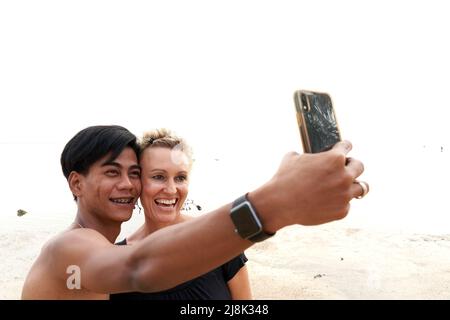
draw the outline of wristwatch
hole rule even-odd
[[[235,232],[239,234],[243,238],[249,240],[253,242],[259,242],[264,240],[274,235],[275,233],[271,234],[264,231],[260,220],[256,210],[248,199],[246,194],[233,201],[232,210],[231,208],[230,216],[235,226]]]

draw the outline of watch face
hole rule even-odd
[[[237,231],[242,238],[248,238],[261,232],[262,230],[262,226],[251,206],[247,201],[245,201],[232,209],[231,217],[236,227]]]

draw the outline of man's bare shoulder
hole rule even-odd
[[[81,230],[81,228],[64,231],[49,239],[43,246],[40,253],[35,262],[30,272],[34,272],[36,270],[43,270],[50,269],[56,271],[51,274],[65,276],[65,272],[67,265],[79,263],[90,254],[94,254],[95,249],[100,249],[112,245],[104,236],[95,230],[86,228]]]
[[[81,299],[95,295],[91,292],[72,290],[68,290],[66,283],[68,275],[68,267],[73,266],[78,266],[90,255],[95,254],[95,249],[113,245],[102,235],[98,232],[92,229],[74,229],[62,232],[49,240],[43,247],[40,254],[30,270],[23,287],[22,294],[22,299],[64,299],[81,298]]]
[[[86,252],[87,248],[91,249],[104,247],[112,245],[103,235],[94,229],[84,228],[78,228],[80,229],[75,229],[64,231],[50,239],[42,248],[41,255],[53,255],[60,256],[61,254],[68,253],[73,254]]]

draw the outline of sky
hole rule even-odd
[[[90,125],[117,124],[125,126],[138,136],[152,128],[167,127],[186,138],[193,148],[196,160],[192,184],[193,199],[219,205],[230,202],[242,193],[257,187],[272,177],[284,154],[292,150],[302,153],[293,100],[294,91],[300,89],[324,91],[331,95],[343,138],[351,141],[354,146],[351,156],[362,160],[367,168],[362,178],[370,183],[371,193],[363,200],[353,201],[349,220],[355,224],[441,233],[450,233],[450,205],[446,202],[450,145],[447,130],[448,88],[450,69],[449,21],[444,1],[324,1],[153,1],[17,1],[0,1],[0,138],[2,178],[0,219],[13,216],[19,207],[43,216],[54,217],[75,212],[75,207],[59,164],[59,156],[65,144],[76,132]]]

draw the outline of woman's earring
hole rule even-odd
[[[142,209],[139,204],[139,202],[136,202],[136,206],[137,206],[139,210],[139,215],[141,213],[141,209]]]

